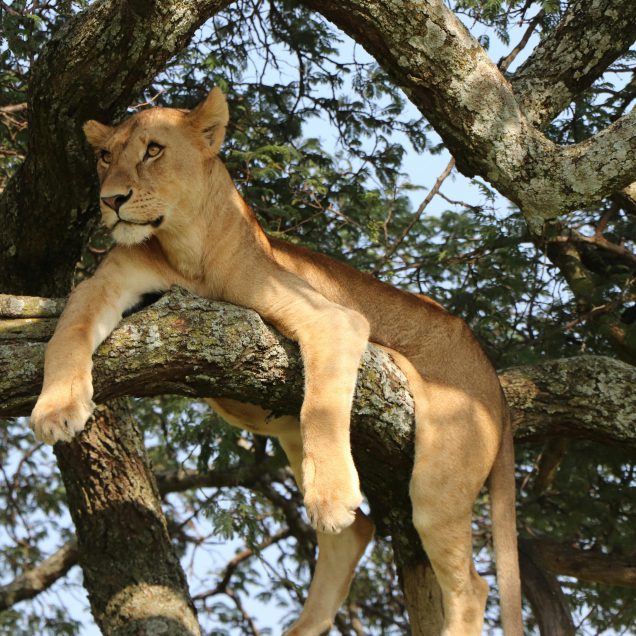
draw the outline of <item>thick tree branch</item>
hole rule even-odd
[[[575,630],[570,611],[558,580],[553,574],[548,572],[530,542],[524,540],[519,542],[519,552],[523,591],[531,606],[539,628],[541,636],[574,636]]]
[[[95,397],[98,402],[122,395],[151,395],[170,393],[194,396],[226,396],[264,405],[278,413],[298,413],[302,397],[302,369],[297,347],[264,324],[255,312],[227,304],[203,300],[176,289],[149,308],[124,320],[94,357]],[[636,395],[632,392],[636,379],[636,369],[609,358],[581,357],[510,370],[501,375],[520,439],[537,439],[554,435],[590,437],[612,443],[636,446]],[[409,505],[407,497],[412,447],[413,405],[402,374],[384,352],[370,345],[360,375],[352,422],[353,444],[362,479],[381,531],[387,531],[397,523],[407,525]],[[26,415],[30,410],[40,389],[44,343],[54,328],[55,318],[12,320],[0,324],[0,415]],[[12,301],[13,315],[20,302]],[[28,312],[34,313],[32,300]],[[385,484],[394,485],[390,493]]]
[[[544,248],[547,255],[550,259],[560,270],[567,282],[575,298],[579,314],[592,324],[595,330],[601,334],[613,347],[621,359],[636,366],[636,323],[623,322],[621,314],[621,305],[624,303],[608,304],[604,301],[602,294],[603,289],[593,273],[585,265],[582,252],[574,242],[557,239],[540,243]]]
[[[538,364],[509,369],[500,374],[500,380],[512,411],[513,424],[516,428],[516,438],[520,440],[534,440],[551,436],[595,439],[601,442],[624,444],[636,448],[636,395],[632,389],[636,384],[636,368],[612,358],[597,356],[580,356],[575,358],[546,361]]]
[[[572,102],[575,96],[590,86],[614,60],[627,51],[636,38],[636,4],[631,0],[576,0],[571,3],[556,30],[543,40],[510,80],[526,118],[536,126],[544,126]]]
[[[22,293],[63,294],[68,291],[71,276],[96,214],[97,193],[92,157],[81,131],[81,124],[91,118],[109,121],[121,114],[162,69],[169,58],[186,46],[195,30],[209,17],[228,4],[230,0],[106,0],[96,3],[67,21],[52,37],[34,64],[29,85],[29,133],[27,157],[0,197],[0,289]]]
[[[115,404],[114,408],[98,407],[85,433],[67,444],[57,444],[54,449],[64,482],[70,514],[75,525],[78,542],[78,556],[95,621],[105,636],[136,636],[140,634],[170,634],[176,636],[199,636],[200,630],[184,574],[170,539],[158,492],[143,445],[143,438],[128,416],[125,408]]]
[[[302,367],[297,347],[265,324],[255,312],[224,303],[205,300],[175,288],[155,304],[124,320],[95,354],[95,398],[98,402],[124,395],[151,395],[174,393],[196,397],[213,396],[238,397],[268,406],[277,412],[298,412],[302,397]],[[558,435],[595,438],[609,442],[636,446],[636,397],[631,390],[636,383],[636,369],[615,360],[598,356],[582,356],[567,360],[557,360],[506,370],[499,376],[509,401],[518,440],[532,440]],[[44,346],[51,334],[63,302],[37,298],[0,296],[0,416],[28,415],[40,387]],[[413,407],[401,374],[388,355],[370,345],[361,373],[355,410],[356,420],[371,427],[381,411],[388,411],[377,428],[391,424],[390,436],[399,448],[409,443]]]

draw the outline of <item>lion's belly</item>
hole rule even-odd
[[[272,416],[272,412],[256,405],[225,398],[207,398],[206,401],[216,413],[233,426],[258,434],[276,437],[299,427],[299,419],[295,416],[287,415],[276,417]]]

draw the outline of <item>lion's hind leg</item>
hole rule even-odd
[[[488,591],[488,585],[476,572],[472,559],[471,508],[462,503],[456,507],[445,487],[434,493],[431,489],[438,480],[432,480],[419,470],[411,482],[411,496],[413,504],[413,521],[432,566],[441,589],[444,612],[444,627],[441,636],[479,636],[482,632],[483,618]]]
[[[472,509],[478,494],[489,473],[499,445],[500,428],[495,418],[476,400],[460,389],[446,385],[424,381],[408,360],[391,352],[392,355],[407,377],[415,401],[416,429],[414,467],[410,485],[410,492],[413,508],[413,521],[441,588],[444,613],[442,636],[481,636],[488,585],[476,572],[472,556]]]
[[[497,426],[490,423],[490,418],[464,394],[450,387],[434,386],[428,388],[425,395],[414,390],[416,400],[425,400],[423,407],[425,415],[417,418],[414,468],[410,486],[410,493],[413,506],[413,520],[441,588],[444,611],[444,623],[443,636],[479,636],[482,632],[483,618],[489,585],[476,573],[472,556],[472,509],[480,489],[488,475],[497,449]]]

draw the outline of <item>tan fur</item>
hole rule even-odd
[[[267,237],[235,188],[218,155],[228,119],[226,100],[217,88],[193,112],[156,108],[140,112],[115,128],[88,121],[83,128],[98,154],[103,220],[118,243],[91,279],[75,288],[46,351],[44,387],[30,419],[37,438],[47,442],[68,441],[83,427],[92,410],[91,355],[142,293],[165,290],[176,283],[200,295],[250,307],[299,344],[305,368],[305,394],[300,419],[288,416],[276,418],[260,407],[223,399],[210,400],[210,405],[232,424],[279,438],[303,492],[310,519],[318,531],[319,559],[303,614],[287,634],[317,635],[328,629],[348,590],[354,569],[373,533],[373,524],[358,510],[361,494],[349,443],[349,419],[359,360],[369,340],[387,348],[407,376],[416,406],[416,454],[411,486],[415,523],[442,589],[445,613],[444,636],[475,636],[481,633],[487,586],[474,569],[471,554],[471,510],[479,490],[492,470],[491,486],[500,504],[493,509],[498,563],[508,571],[501,590],[506,636],[521,636],[512,472],[511,436],[498,378],[466,325],[429,299],[399,291],[326,256]]]

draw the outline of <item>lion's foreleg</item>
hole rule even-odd
[[[43,388],[32,413],[30,425],[39,440],[52,444],[58,441],[70,441],[76,433],[82,430],[93,410],[92,355],[97,346],[108,336],[121,319],[123,311],[135,304],[143,293],[165,288],[165,283],[157,273],[148,268],[144,268],[129,255],[124,256],[114,251],[104,262],[93,277],[83,282],[73,291],[56,327],[54,334],[47,346],[45,357]]]
[[[299,343],[304,366],[305,380],[305,394],[300,416],[303,451],[302,473],[305,504],[313,526],[321,532],[337,533],[353,523],[356,511],[362,500],[357,472],[352,457],[350,445],[350,416],[358,369],[362,355],[368,343],[369,323],[361,314],[329,301],[304,281],[266,261],[260,261],[257,265],[263,271],[260,278],[254,277],[234,301],[252,307],[281,331]]]
[[[367,344],[368,330],[366,320],[354,312],[334,306],[313,319],[298,335],[305,372],[305,394],[300,416],[303,451],[302,474],[305,505],[313,526],[321,532],[337,533],[353,523],[356,511],[362,500],[357,472],[352,457],[350,445],[350,415],[360,359]]]

